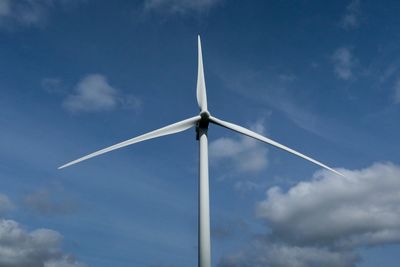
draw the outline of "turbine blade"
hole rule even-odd
[[[316,160],[309,157],[299,152],[285,146],[275,141],[261,135],[243,127],[235,124],[224,121],[214,117],[210,116],[209,120],[213,123],[232,130],[245,135],[266,143],[286,151],[304,159],[309,161],[341,176],[345,176],[344,175],[337,171]]]
[[[198,105],[201,111],[207,111],[207,101],[206,90],[204,74],[203,63],[202,55],[201,40],[199,35],[198,38],[198,68],[197,87],[197,91],[196,93]]]
[[[100,150],[70,162],[60,167],[57,169],[61,169],[75,164],[80,162],[97,156],[117,149],[147,140],[159,137],[176,133],[184,131],[196,125],[197,121],[202,117],[196,116],[191,118],[175,123],[153,131],[139,136],[122,142]]]

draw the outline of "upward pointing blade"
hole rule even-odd
[[[279,143],[261,135],[250,130],[235,124],[224,121],[211,116],[209,118],[211,122],[224,127],[245,135],[266,143],[286,151],[309,161],[341,176],[345,176],[344,175],[337,171],[327,166],[322,163],[307,156],[303,154],[285,146]]]
[[[83,161],[97,156],[123,147],[130,145],[147,140],[159,137],[176,133],[184,131],[196,125],[197,121],[202,117],[196,116],[191,118],[175,123],[153,131],[139,136],[122,142],[95,152],[68,163],[58,168],[61,169]]]
[[[198,105],[201,111],[207,111],[207,101],[206,90],[204,74],[203,63],[202,55],[201,40],[199,35],[198,38],[198,68],[197,87],[197,91],[196,93]]]

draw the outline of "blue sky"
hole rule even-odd
[[[124,1],[62,0],[0,0],[0,266],[44,266],[48,267],[117,266],[178,267],[197,265],[197,189],[198,147],[194,130],[146,142],[101,156],[60,171],[57,166],[96,150],[174,122],[196,115],[197,34],[201,34],[202,40],[209,110],[215,116],[250,128],[342,171],[344,178],[325,172],[305,161],[268,146],[212,125],[209,130],[212,245],[213,266],[228,267],[267,266],[271,267],[304,266],[348,267],[397,266],[400,240],[400,164],[399,160],[400,62],[399,5],[397,1],[297,1],[165,0]]]

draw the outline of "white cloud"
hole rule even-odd
[[[171,13],[185,14],[189,12],[202,12],[208,10],[213,7],[221,3],[224,0],[145,0],[144,5],[145,10],[155,10],[164,12]]]
[[[341,25],[344,29],[349,30],[355,29],[359,27],[360,23],[361,4],[361,0],[352,0],[346,8],[346,11],[341,21]]]
[[[48,18],[50,10],[57,6],[67,6],[78,3],[84,1],[84,0],[37,0],[0,0],[0,26],[7,27],[11,27],[15,25],[26,26],[41,26],[45,23]]]
[[[125,108],[133,108],[135,109],[140,107],[140,101],[132,95],[123,95],[115,88],[110,85],[106,77],[100,74],[89,74],[82,79],[75,87],[75,93],[68,96],[63,103],[64,108],[73,113],[80,112],[92,112],[112,110],[119,106]]]
[[[117,90],[110,85],[107,80],[105,76],[98,74],[90,74],[83,78],[77,85],[75,89],[75,94],[69,96],[65,99],[64,103],[64,107],[68,110],[73,112],[84,111],[95,111],[108,110],[112,109],[116,107],[118,103],[118,97]]]
[[[312,243],[329,244],[337,246],[351,246],[384,244],[394,242],[400,242],[400,166],[389,163],[377,163],[365,169],[352,171],[348,170],[341,170],[347,177],[342,177],[324,171],[315,173],[312,181],[299,183],[285,192],[276,187],[268,190],[267,199],[258,204],[257,215],[267,220],[277,234],[301,243]]]
[[[341,47],[336,50],[333,55],[332,58],[334,65],[334,70],[336,74],[339,78],[344,80],[348,80],[354,77],[353,71],[356,61],[351,52],[349,48],[343,47]]]
[[[396,104],[400,104],[400,77],[395,83],[394,87],[395,93],[394,97],[394,101]]]
[[[268,150],[266,146],[251,138],[243,136],[238,136],[238,138],[229,138],[223,137],[211,142],[209,148],[211,160],[217,164],[224,162],[230,162],[234,170],[238,172],[255,172],[265,169],[268,163],[267,156]],[[263,134],[264,132],[264,125],[263,121],[259,121],[251,127],[255,132]]]
[[[8,196],[5,195],[0,193],[0,214],[4,213],[13,209],[14,207],[14,205],[8,197]]]
[[[39,229],[29,232],[24,229],[16,222],[12,220],[0,219],[0,266],[7,267],[67,267],[84,267],[85,265],[77,261],[70,255],[64,254],[60,248],[62,237],[58,232],[48,229]]]

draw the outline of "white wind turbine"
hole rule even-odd
[[[235,124],[227,122],[212,116],[208,111],[207,104],[206,90],[203,66],[201,43],[200,36],[198,36],[198,66],[197,89],[197,100],[200,110],[200,114],[191,118],[175,123],[153,131],[108,147],[95,152],[68,163],[58,168],[61,169],[108,152],[143,141],[184,131],[192,127],[196,127],[197,139],[199,142],[200,153],[199,170],[199,201],[198,250],[198,267],[211,267],[210,220],[209,191],[208,149],[208,139],[207,135],[208,127],[210,122],[258,140],[286,151],[311,162],[339,175],[343,176],[341,173],[303,154],[250,130]]]

